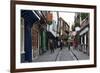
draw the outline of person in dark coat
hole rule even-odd
[[[63,44],[61,40],[60,44],[60,48],[62,51],[62,49]]]
[[[68,50],[70,50],[71,42],[68,42]]]
[[[53,40],[50,40],[50,44],[49,42],[50,46],[51,53],[55,52],[54,51],[54,45],[53,47],[54,43],[53,45]]]

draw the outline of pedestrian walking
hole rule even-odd
[[[74,39],[73,44],[73,48],[76,49],[78,44],[77,40]]]
[[[53,40],[50,40],[50,48],[52,54],[54,51],[54,47]]]
[[[62,49],[63,44],[61,40],[60,44],[60,48],[62,51]]]
[[[70,42],[68,42],[68,50],[70,50]]]

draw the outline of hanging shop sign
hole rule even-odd
[[[50,26],[52,24],[52,20],[53,16],[52,13],[48,12],[47,15],[47,21]]]

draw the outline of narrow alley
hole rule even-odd
[[[90,55],[90,50],[89,46],[90,42],[89,37],[89,14],[87,13],[79,13],[75,12],[71,13],[70,12],[52,11],[48,11],[30,10],[21,10],[21,61],[22,63],[27,62],[40,62],[57,61],[67,61],[80,60],[84,60],[89,59]]]
[[[50,50],[45,53],[42,55],[41,55],[37,58],[32,61],[35,62],[43,62],[56,61],[67,61],[80,60],[85,60],[89,59],[89,56],[85,54],[84,53],[77,50],[73,50],[72,46],[70,50],[66,47],[63,47],[62,51],[60,48],[54,49],[56,50],[52,53],[51,54]]]

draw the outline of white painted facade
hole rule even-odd
[[[53,14],[53,18],[52,23],[51,25],[47,25],[47,30],[51,32],[56,38],[57,34],[57,20],[58,22],[57,17],[57,12],[50,12]]]
[[[89,31],[89,27],[87,27],[81,31],[79,35],[81,36],[82,35],[88,31]]]
[[[21,54],[24,54],[25,53],[24,48],[24,18],[21,18],[21,29],[20,27],[21,31],[21,37],[20,35],[21,39]]]

